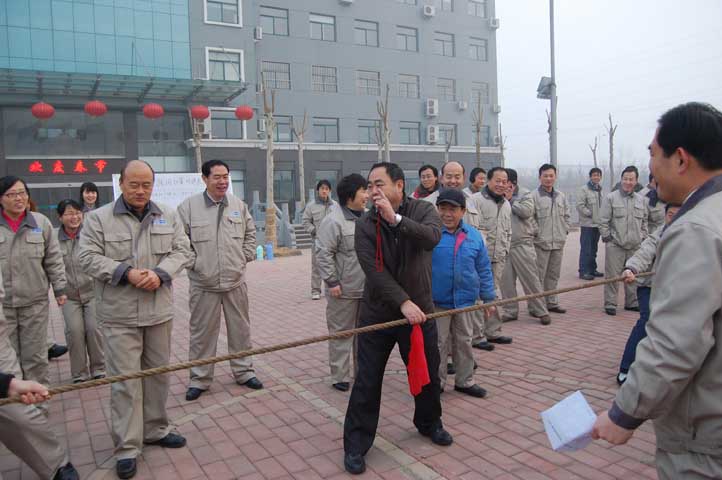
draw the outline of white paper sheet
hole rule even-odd
[[[545,411],[541,412],[542,421],[553,450],[558,451],[575,451],[585,447],[592,441],[591,432],[597,417],[581,392],[577,391]]]

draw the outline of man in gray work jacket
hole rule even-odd
[[[331,185],[328,180],[323,179],[318,182],[316,188],[316,199],[312,202],[308,203],[303,213],[302,222],[303,227],[310,235],[314,243],[311,252],[312,256],[311,261],[312,274],[311,279],[311,291],[313,300],[319,300],[321,293],[321,276],[318,267],[315,244],[317,234],[317,230],[321,222],[330,211],[333,206],[338,204],[330,197]]]
[[[178,206],[178,215],[191,244],[191,251],[188,274],[190,282],[189,306],[190,312],[190,336],[189,361],[216,356],[222,308],[226,324],[229,353],[252,349],[248,298],[245,277],[246,264],[255,258],[256,230],[254,222],[243,200],[227,192],[230,181],[228,165],[219,160],[212,160],[202,164],[202,179],[207,187],[205,191],[187,198]],[[185,400],[194,401],[212,384],[214,369],[212,365],[191,368],[190,373],[190,383]],[[237,383],[255,389],[260,389],[264,386],[255,376],[250,356],[230,361],[231,369]]]
[[[722,279],[722,113],[708,104],[688,103],[674,108],[662,115],[650,147],[650,167],[658,184],[659,197],[666,203],[683,205],[663,232],[658,246],[649,320],[646,327],[647,335],[638,345],[635,360],[609,411],[600,414],[592,431],[593,438],[602,438],[613,444],[625,444],[644,421],[653,419],[657,446],[656,465],[660,480],[683,479],[722,478],[722,443],[719,438],[722,427],[722,350],[720,343],[722,328],[722,296],[718,293]]]
[[[594,278],[603,276],[602,272],[598,272],[596,260],[600,236],[599,229],[599,213],[602,201],[602,170],[594,166],[589,173],[589,181],[581,187],[578,193],[576,206],[579,214],[580,232],[580,244],[579,277],[585,280],[594,280]]]

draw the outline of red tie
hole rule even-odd
[[[430,383],[430,379],[424,347],[424,340],[422,331],[420,325],[416,324],[412,328],[410,344],[411,343],[407,367],[408,379],[411,395],[416,396],[421,392],[423,387]]]

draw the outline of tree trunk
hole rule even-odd
[[[274,185],[273,130],[272,121],[268,115],[265,120],[266,122],[266,139],[267,143],[266,162],[267,177],[266,201],[265,236],[265,244],[271,243],[275,252],[277,247],[276,230],[276,222],[274,196]]]
[[[300,198],[300,207],[302,212],[305,208],[306,204],[305,195],[305,185],[304,162],[304,140],[303,135],[298,137],[298,160],[299,176]]]

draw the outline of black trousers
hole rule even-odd
[[[357,340],[358,370],[350,397],[344,425],[344,449],[346,453],[358,453],[365,455],[373,444],[378,424],[384,371],[390,354],[397,342],[404,364],[407,364],[410,348],[411,325],[358,335]],[[420,433],[429,434],[442,425],[441,420],[441,405],[440,396],[438,335],[435,321],[430,320],[421,325],[424,338],[425,351],[431,383],[425,386],[420,394],[414,397],[415,405],[414,424]],[[361,320],[362,326],[371,322]]]

